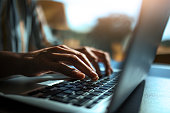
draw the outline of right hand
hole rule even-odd
[[[21,74],[28,76],[38,76],[45,73],[52,72],[58,72],[71,77],[74,78],[80,79],[84,79],[86,74],[88,76],[94,81],[98,80],[98,74],[96,73],[87,57],[82,53],[76,50],[70,48],[63,45],[60,46],[50,47],[27,53],[24,53],[21,55],[25,62],[24,65],[26,65],[22,67],[23,73]],[[69,67],[68,65],[72,65],[73,66],[77,69]]]

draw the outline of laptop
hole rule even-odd
[[[13,84],[13,93],[9,95],[8,83],[13,83],[18,78],[13,78],[13,79],[0,82],[1,86],[0,85],[1,96],[25,103],[30,105],[49,110],[55,112],[73,112],[82,113],[86,112],[91,113],[95,112],[104,113],[111,113],[115,112],[119,108],[132,92],[146,77],[151,65],[156,53],[157,48],[161,40],[162,35],[167,22],[169,17],[168,6],[168,0],[143,0],[139,17],[138,21],[129,44],[128,50],[126,54],[125,62],[123,64],[123,70],[116,72],[109,76],[105,76],[101,77],[98,81],[94,82],[90,81],[89,79],[68,81],[61,81],[51,85],[52,86],[43,86],[39,84],[26,84],[22,85],[23,89],[18,89]],[[24,78],[20,77],[18,83],[21,87],[22,82]]]

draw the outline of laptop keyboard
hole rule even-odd
[[[81,80],[67,81],[62,82],[58,84],[55,84],[51,86],[47,86],[47,87],[30,92],[27,95],[35,97],[48,99],[51,100],[69,104],[69,103],[74,105],[77,106],[84,106],[88,108],[91,108],[97,104],[104,99],[112,95],[113,93],[113,91],[117,83],[119,73],[113,73],[113,74],[109,76],[105,76],[101,77],[98,81],[95,82],[88,79]]]

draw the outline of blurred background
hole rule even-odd
[[[42,16],[45,18],[44,23],[50,28],[46,31],[50,30],[55,39],[51,38],[47,36],[48,40],[56,44],[53,40],[57,40],[57,44],[61,43],[66,45],[72,48],[78,48],[82,46],[89,46],[97,48],[109,52],[111,56],[114,60],[119,62],[123,61],[128,44],[129,40],[137,22],[140,10],[142,0],[56,0],[52,1],[48,0],[49,1],[38,0],[38,4],[42,12],[40,18]],[[159,47],[157,53],[158,55],[163,54],[170,54],[170,21],[169,21],[164,33],[162,40],[162,42]]]

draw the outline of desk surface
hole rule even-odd
[[[170,79],[157,77],[152,76],[148,76],[148,79],[147,77],[146,82],[143,96],[141,105],[140,110],[140,112],[138,113],[170,113]]]

